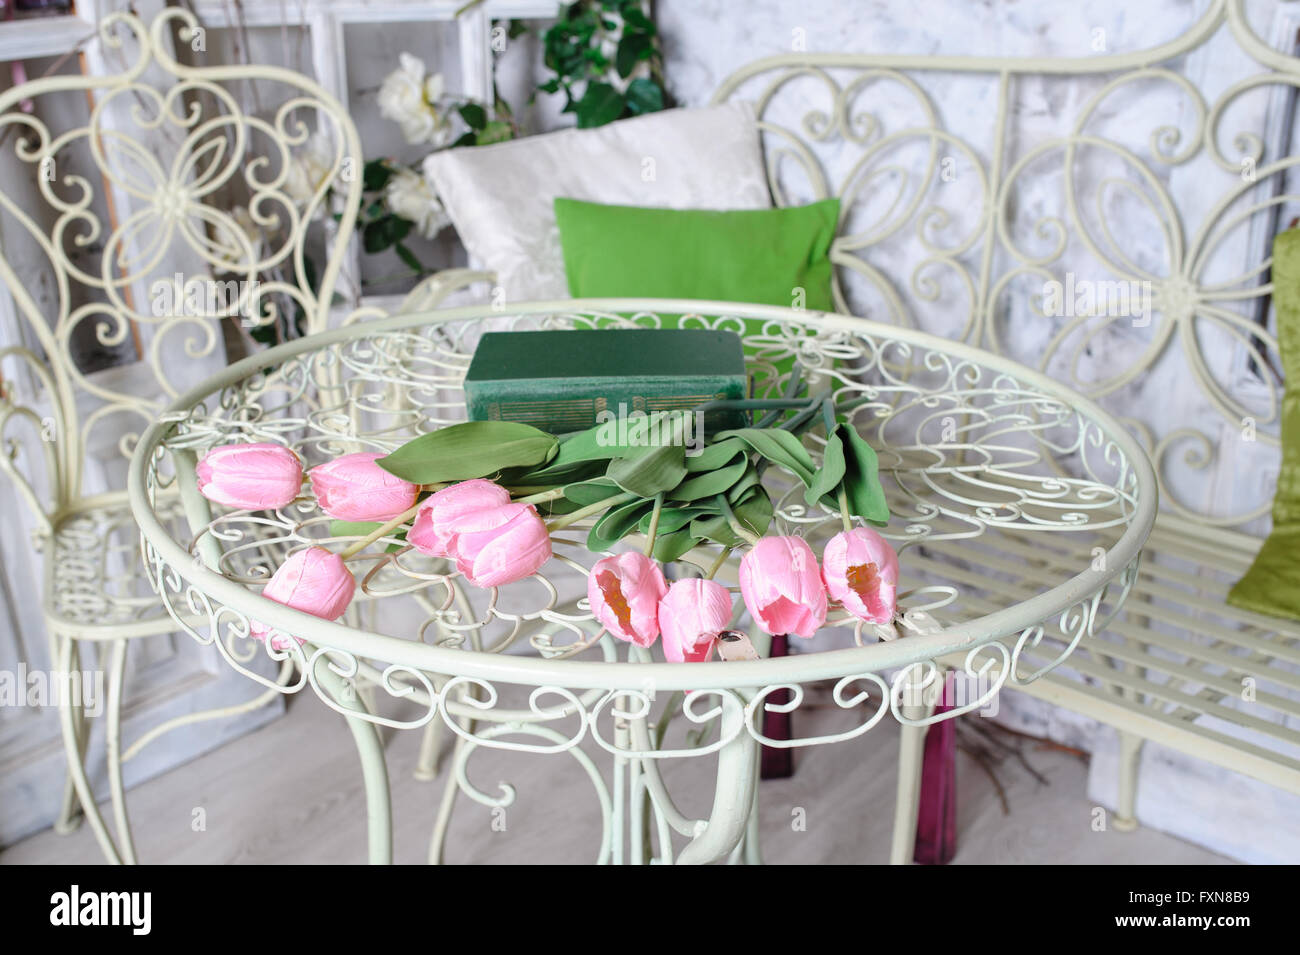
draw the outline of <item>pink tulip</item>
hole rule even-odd
[[[274,443],[225,444],[209,450],[196,467],[199,493],[213,502],[234,508],[256,510],[281,508],[295,499],[301,490],[303,471],[300,460],[292,450]]]
[[[456,484],[438,491],[424,501],[407,536],[407,541],[425,554],[437,557],[451,556],[451,545],[461,521],[480,511],[498,509],[510,503],[509,491],[486,479],[475,479]]]
[[[689,578],[674,582],[658,605],[658,621],[663,640],[663,648],[666,659],[671,662],[705,662],[711,657],[718,633],[728,627],[732,613],[732,601],[728,590],[716,581],[699,578]]]
[[[889,623],[895,614],[899,566],[897,557],[891,546],[874,529],[859,527],[838,534],[827,543],[823,556],[823,578],[829,594],[854,616],[875,623]]]
[[[739,577],[744,602],[755,622],[770,635],[796,634],[809,639],[824,624],[827,612],[827,597],[815,555],[807,543],[799,537],[764,537],[741,559]]]
[[[324,619],[335,620],[343,614],[352,600],[355,590],[355,580],[340,556],[320,547],[313,546],[293,553],[276,571],[262,592],[266,598]],[[250,626],[250,634],[263,640],[273,628],[254,620]],[[282,649],[286,642],[277,638],[272,643],[278,649]]]
[[[532,504],[510,503],[496,508],[476,510],[455,520],[456,531],[449,541],[449,556],[455,559],[459,570],[472,583],[481,587],[497,587],[526,577],[536,572],[553,555],[547,528]]]
[[[334,519],[353,522],[385,522],[412,508],[418,499],[419,487],[388,472],[374,462],[384,454],[376,452],[361,452],[346,455],[312,469],[308,474],[313,491],[322,509]]]
[[[602,558],[595,563],[588,577],[588,598],[593,615],[614,636],[642,647],[652,646],[659,634],[659,604],[667,592],[667,583],[659,566],[648,557],[638,552],[628,552],[615,556]]]

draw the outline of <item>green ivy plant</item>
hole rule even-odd
[[[551,94],[563,92],[567,100],[563,111],[576,114],[578,128],[597,127],[622,118],[659,111],[667,105],[657,30],[642,0],[579,0],[562,9],[558,21],[543,35],[544,65],[554,74],[537,88]]]

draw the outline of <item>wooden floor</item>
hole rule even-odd
[[[366,858],[364,804],[358,760],[343,721],[308,694],[291,701],[286,717],[131,791],[129,798],[139,856],[142,862],[195,863],[353,863]],[[1075,756],[1029,744],[1023,750],[1032,767],[1048,779],[1044,786],[1012,759],[997,767],[1011,813],[1005,814],[991,779],[970,759],[959,755],[958,863],[1223,863],[1224,858],[1150,829],[1127,833],[1093,828],[1097,815],[1086,797],[1086,766]],[[892,817],[898,726],[889,718],[855,742],[798,751],[795,777],[761,784],[761,813],[765,860],[771,863],[881,863],[887,859]],[[595,794],[573,758],[480,751],[469,765],[469,777],[482,791],[495,792],[499,782],[510,782],[519,795],[503,815],[461,796],[448,841],[447,861],[461,863],[587,862],[594,858],[598,836]],[[425,861],[433,817],[447,771],[430,783],[412,778],[420,732],[392,731],[386,744],[393,787],[395,859],[405,864]],[[69,837],[44,831],[0,852],[2,863],[91,863],[102,861],[92,835],[84,825]],[[713,792],[698,760],[670,761],[664,775],[679,806],[690,815],[705,816]],[[796,714],[798,735],[811,735],[841,714],[804,708]]]

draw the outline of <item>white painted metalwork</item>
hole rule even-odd
[[[140,752],[140,742],[123,752],[118,736],[126,639],[176,632],[170,616],[144,583],[121,475],[138,433],[164,405],[206,372],[225,363],[223,325],[258,326],[298,311],[305,333],[325,328],[360,197],[362,149],[347,113],[310,79],[284,69],[186,65],[173,51],[172,30],[182,45],[196,40],[194,16],[172,7],[147,26],[129,13],[105,15],[91,54],[102,69],[90,75],[54,75],[0,94],[0,133],[31,174],[35,190],[0,192],[8,252],[21,240],[37,248],[44,268],[37,280],[17,274],[8,258],[0,258],[0,276],[12,297],[19,329],[4,329],[0,467],[34,517],[37,548],[45,552],[44,618],[57,660],[79,662],[78,642],[105,641],[109,659],[108,769],[119,838],[115,846],[95,806],[81,757],[88,728],[79,709],[65,707],[63,726],[71,778],[59,825],[68,825],[79,800],[110,860],[134,859],[122,796],[121,760]],[[87,98],[89,122],[71,129],[52,128],[43,120],[43,104],[69,94]],[[160,730],[208,716],[230,715],[279,697],[265,692],[255,701],[177,717]],[[279,90],[262,111],[246,108],[242,85],[254,81]],[[87,342],[110,355],[114,366],[88,371],[81,361]],[[305,258],[323,254],[324,263],[315,282],[308,277]],[[173,284],[198,295],[177,294],[161,305],[160,290]],[[301,165],[302,152],[315,142],[318,168]],[[178,281],[171,269],[182,254],[193,265]],[[330,196],[338,198],[338,221],[328,215]],[[244,221],[231,212],[236,202],[248,210]],[[37,105],[31,113],[17,108],[28,99]]]
[[[457,739],[453,775],[464,794],[487,805],[505,805],[514,795],[489,796],[471,784],[465,763],[477,748],[572,754],[590,772],[606,816],[598,859],[673,860],[672,830],[692,838],[677,861],[707,861],[725,856],[745,840],[748,857],[759,855],[749,824],[758,745],[807,746],[854,740],[887,715],[918,727],[982,707],[1007,683],[1026,685],[1072,656],[1120,608],[1137,571],[1137,557],[1157,507],[1154,476],[1137,443],[1114,420],[1064,387],[1007,360],[925,334],[856,319],[777,308],[668,300],[603,300],[444,310],[330,331],[244,360],[180,397],[143,436],[130,471],[130,496],[155,584],[178,624],[243,670],[250,649],[293,664],[298,678],[274,691],[311,691],[350,719],[362,742],[365,722],[410,729],[437,721]],[[558,534],[556,559],[537,577],[486,593],[467,586],[449,567],[412,551],[364,553],[349,559],[365,596],[380,603],[418,596],[423,623],[393,630],[401,614],[375,612],[369,630],[323,621],[264,599],[257,592],[286,552],[330,539],[329,520],[308,497],[275,512],[212,513],[193,485],[192,456],[230,441],[275,441],[292,447],[311,465],[349,449],[393,449],[416,434],[465,418],[461,382],[477,339],[485,328],[655,327],[663,314],[682,314],[682,325],[737,330],[761,357],[751,362],[757,396],[780,394],[790,377],[781,364],[791,358],[839,403],[853,402],[848,418],[876,449],[895,515],[888,530],[906,568],[915,555],[934,555],[939,565],[905,595],[897,640],[841,615],[827,624],[840,632],[840,648],[783,659],[683,665],[652,662],[648,653],[619,646],[594,623],[585,605],[585,570],[594,560],[580,537]],[[809,682],[834,680],[833,701],[845,714],[845,728],[827,735],[779,741],[764,737],[760,721],[773,691],[791,689],[796,710]],[[717,801],[708,820],[688,820],[674,808],[656,768],[660,760],[704,757],[719,754]],[[982,555],[1039,542],[1063,559],[1059,572],[1038,574],[1035,593],[1008,598]],[[765,478],[777,506],[777,532],[796,532],[817,544],[839,529],[839,516],[808,507],[769,471]],[[966,703],[938,717],[911,711],[940,676],[937,658],[956,653],[976,689]],[[684,722],[707,732],[699,745],[657,743],[648,724],[667,694],[687,690]],[[334,681],[365,676],[406,706],[395,715],[362,707]],[[308,641],[282,651],[247,637],[253,619]],[[176,534],[157,512],[177,489],[195,534]],[[590,767],[583,743],[615,758],[614,794]],[[657,846],[641,844],[639,809],[648,791]],[[365,742],[372,800],[382,800],[379,755]],[[718,556],[703,548],[682,559],[704,569]],[[450,810],[444,807],[432,851],[436,858]],[[389,855],[381,831],[371,858]],[[967,593],[982,595],[978,612],[966,600]]]
[[[1299,793],[1300,624],[1229,608],[1223,598],[1258,549],[1273,495],[1267,474],[1276,473],[1281,377],[1269,300],[1270,241],[1300,209],[1293,170],[1300,160],[1288,139],[1300,62],[1293,54],[1300,10],[1281,3],[1267,41],[1242,0],[1211,0],[1189,29],[1150,49],[1058,58],[795,53],[757,59],[724,80],[714,97],[757,101],[773,192],[780,204],[838,195],[844,203],[840,233],[832,248],[839,308],[850,313],[933,331],[1032,364],[1112,411],[1137,435],[1155,463],[1163,504],[1125,615],[1109,628],[1105,661],[1080,658],[1025,689],[1120,728],[1123,752],[1116,825],[1133,826],[1140,741],[1146,737]],[[1013,575],[1030,559],[1038,574],[1069,566],[1041,548],[1018,545],[995,561]],[[1092,285],[1093,306],[1053,312],[1046,300],[1049,283]],[[918,772],[922,733],[904,733],[904,775]],[[986,606],[1038,590],[1032,582],[1008,577],[1003,595]],[[1116,307],[1113,292],[1136,289],[1141,309]],[[979,110],[951,109],[957,103],[986,103]],[[904,802],[916,793],[903,781]],[[966,593],[968,607],[985,599]]]

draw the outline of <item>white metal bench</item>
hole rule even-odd
[[[774,196],[783,205],[838,195],[843,201],[841,234],[832,248],[840,310],[956,337],[1047,371],[1127,420],[1149,449],[1161,480],[1163,509],[1123,616],[1054,671],[1020,690],[1117,727],[1122,744],[1116,827],[1132,827],[1141,744],[1149,739],[1300,794],[1300,728],[1300,624],[1231,608],[1223,596],[1249,565],[1265,530],[1278,459],[1277,420],[1282,385],[1268,300],[1270,242],[1292,217],[1284,175],[1294,164],[1287,131],[1300,60],[1277,53],[1248,24],[1240,0],[1217,0],[1187,33],[1152,50],[1062,60],[796,53],[762,58],[732,74],[713,97],[757,102]],[[1010,591],[1027,596],[1041,590],[1030,549],[987,555]],[[905,728],[899,819],[913,819],[924,729]],[[912,829],[896,829],[894,861],[910,858]],[[984,574],[961,599],[979,603]]]

